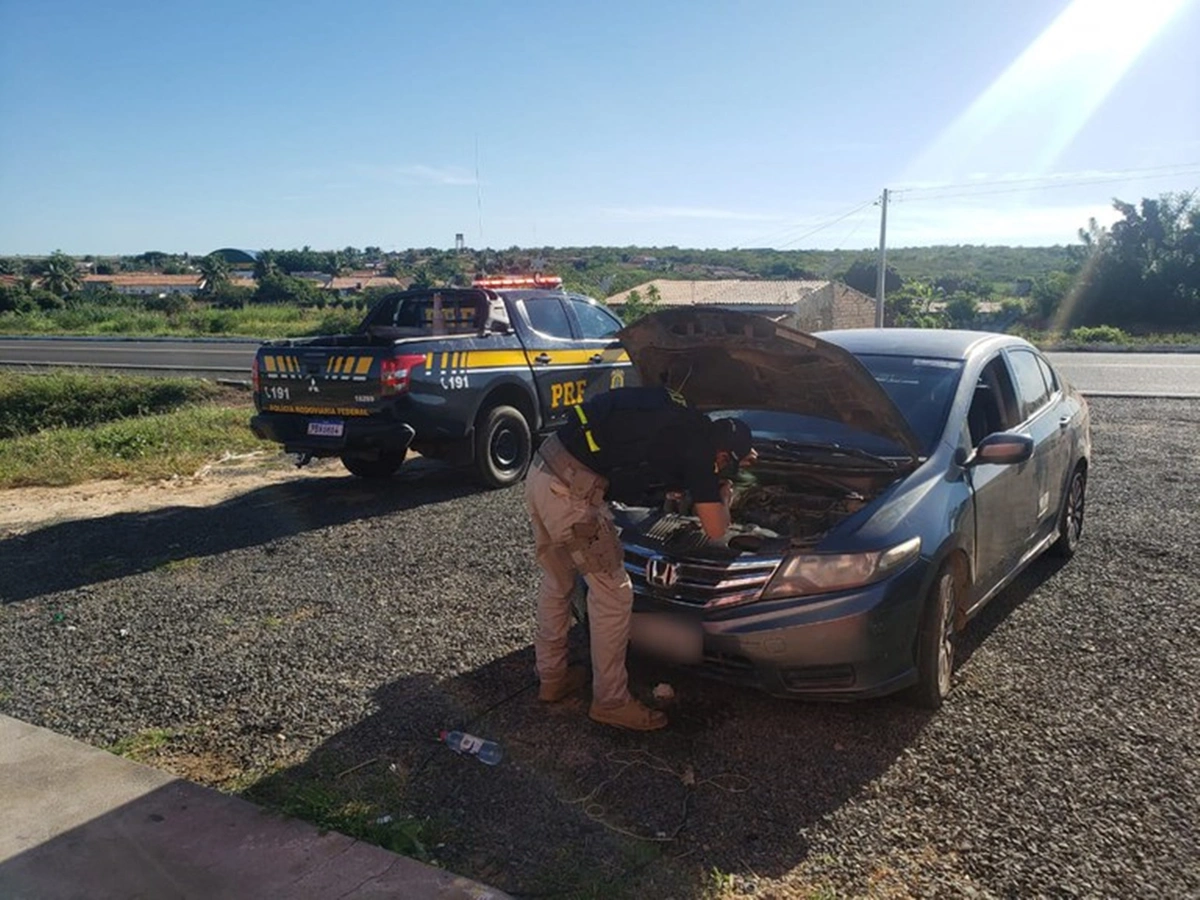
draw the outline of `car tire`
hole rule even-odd
[[[1077,466],[1073,473],[1062,503],[1058,527],[1058,537],[1053,546],[1054,554],[1062,559],[1069,559],[1075,554],[1083,530],[1086,494],[1086,470],[1081,466]]]
[[[924,605],[916,639],[916,663],[918,682],[910,690],[910,698],[915,705],[928,710],[938,710],[950,691],[955,657],[956,640],[955,627],[958,601],[959,581],[952,565],[947,564],[939,571]]]
[[[532,444],[529,424],[520,411],[513,407],[505,405],[498,405],[485,410],[478,418],[475,431],[475,465],[478,476],[485,485],[492,488],[506,487],[519,481],[524,477],[532,456]]]
[[[344,466],[352,475],[369,480],[377,480],[389,478],[398,471],[404,461],[404,454],[383,454],[376,458],[370,458],[350,456],[342,456],[341,460]]]

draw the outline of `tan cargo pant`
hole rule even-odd
[[[540,679],[555,678],[567,667],[567,636],[571,621],[569,601],[578,574],[584,578],[588,586],[587,607],[593,675],[593,703],[602,706],[619,706],[629,699],[626,659],[633,596],[630,579],[624,572],[622,551],[609,508],[603,498],[607,482],[566,456],[559,445],[551,445],[538,454],[526,477],[525,496],[531,519],[542,578],[538,594],[535,642],[536,670]],[[554,470],[542,457],[548,450],[553,450]]]

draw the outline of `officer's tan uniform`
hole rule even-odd
[[[556,435],[543,442],[526,479],[526,499],[533,525],[537,557],[543,572],[539,593],[535,645],[537,673],[542,680],[560,677],[567,667],[567,636],[571,621],[569,599],[579,574],[588,584],[587,606],[593,674],[593,705],[602,708],[614,708],[630,703],[625,664],[632,602],[632,585],[623,567],[623,552],[604,496],[608,481],[585,467],[564,450]]]

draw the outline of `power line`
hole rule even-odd
[[[808,223],[795,223],[784,228],[763,235],[754,239],[750,244],[761,246],[775,246],[778,241],[785,241],[792,242],[803,239],[804,235],[794,238],[788,237],[800,229],[808,227]],[[874,197],[839,217],[814,227],[816,231],[823,229],[864,208],[875,201]]]
[[[1086,176],[1064,177],[1044,176],[1040,178],[1020,179],[999,179],[991,181],[972,182],[934,187],[901,189],[894,192],[896,202],[906,202],[947,199],[1021,192],[1033,190],[1043,190],[1179,176],[1200,175],[1200,163],[1190,163],[1136,170],[1126,170],[1102,176]],[[988,190],[975,190],[974,187],[988,187],[992,185],[1005,185],[1005,187]],[[914,192],[920,196],[913,197]]]
[[[827,228],[837,224],[868,207],[877,201],[873,198],[855,207],[847,212],[808,231],[788,241],[779,243],[779,249],[783,249],[793,245]]]

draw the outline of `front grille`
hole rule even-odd
[[[778,557],[753,556],[745,554],[726,560],[703,560],[675,554],[667,555],[639,544],[625,543],[624,548],[624,567],[632,582],[634,594],[693,608],[742,603],[757,599],[780,562]],[[648,572],[655,577],[648,580]]]

